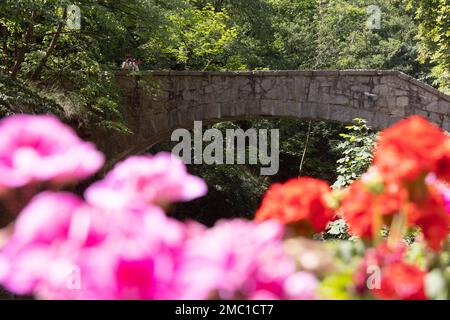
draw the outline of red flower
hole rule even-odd
[[[411,264],[407,264],[402,262],[397,262],[386,267],[382,270],[381,287],[372,291],[375,296],[380,299],[391,300],[426,300],[427,298],[425,291],[425,281],[426,273],[416,266]]]
[[[443,241],[447,239],[450,226],[450,218],[447,212],[443,195],[433,186],[429,185],[427,187],[425,199],[409,203],[407,207],[408,221],[411,226],[418,226],[421,228],[425,238],[430,248],[436,251],[440,250]]]
[[[256,214],[256,220],[276,219],[286,224],[301,224],[308,227],[312,226],[317,233],[325,230],[329,222],[333,220],[334,212],[327,206],[325,197],[331,193],[329,185],[324,181],[311,178],[298,178],[291,180],[284,184],[276,184],[270,187],[263,200],[261,207]]]
[[[426,299],[424,284],[426,273],[416,266],[404,262],[407,247],[403,244],[399,244],[394,246],[390,246],[385,242],[375,248],[368,250],[354,277],[356,285],[356,291],[360,294],[370,291],[376,298],[383,299],[400,299],[404,300],[417,299]],[[378,268],[379,272],[375,272]]]
[[[348,223],[349,228],[349,232],[353,235],[365,238],[373,238],[374,232],[378,232],[382,225],[387,224],[393,214],[398,213],[404,200],[406,195],[406,191],[397,185],[392,184],[386,187],[385,193],[379,194],[372,194],[360,180],[352,184],[346,191],[341,204],[340,212]]]
[[[356,290],[359,294],[363,294],[369,289],[367,282],[369,276],[370,266],[378,266],[380,269],[384,266],[403,261],[405,255],[406,249],[405,245],[401,244],[395,247],[388,247],[387,243],[383,243],[378,246],[374,248],[368,249],[361,263],[354,276],[356,286]]]
[[[412,182],[430,172],[434,172],[438,171],[449,178],[450,170],[445,166],[450,164],[448,153],[449,147],[449,139],[443,131],[420,116],[412,116],[383,131],[380,135],[379,141],[377,145],[374,159],[374,163],[379,169],[382,176],[388,181],[401,182]]]

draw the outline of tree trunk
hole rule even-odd
[[[29,43],[32,39],[34,31],[34,22],[35,12],[33,12],[31,16],[31,20],[26,32],[25,35],[24,43],[17,52],[16,60],[13,67],[11,71],[11,76],[12,78],[16,78],[20,70],[22,64],[24,60],[26,52],[27,52]]]
[[[67,8],[65,8],[63,12],[62,18],[57,27],[57,29],[48,47],[44,56],[41,60],[38,65],[35,69],[31,77],[32,80],[38,80],[40,76],[42,71],[46,64],[49,58],[52,54],[56,46],[62,32],[65,22],[67,15]]]
[[[6,26],[1,26],[2,30],[3,45],[4,65],[4,69],[6,73],[8,70],[8,46],[7,42],[8,40],[8,30]]]

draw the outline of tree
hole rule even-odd
[[[358,0],[346,1],[340,0],[310,1],[272,0],[278,11],[275,21],[277,31],[276,38],[276,45],[286,59],[285,67],[291,69],[397,69],[419,78],[426,71],[426,66],[421,67],[416,61],[418,54],[416,47],[415,35],[417,30],[412,17],[406,13],[399,0],[392,1],[384,0],[375,1]],[[366,8],[375,4],[381,9],[381,22],[380,29],[373,29],[367,28],[368,13]]]
[[[208,4],[200,8],[195,7],[192,1],[183,1],[176,10],[166,12],[166,18],[168,23],[160,34],[158,38],[154,38],[141,47],[144,51],[152,53],[157,57],[157,51],[165,55],[168,60],[173,59],[185,69],[203,70],[220,68],[221,62],[221,57],[237,36],[237,29],[230,25],[230,17],[225,9],[217,11],[212,5]]]
[[[440,86],[442,91],[450,92],[450,3],[445,0],[409,0],[408,3],[411,10],[415,11],[415,17],[419,24],[418,33],[417,37],[419,41],[420,62],[425,63],[429,61],[433,64],[432,72],[432,76],[436,78],[435,84]]]

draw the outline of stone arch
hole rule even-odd
[[[398,71],[354,70],[344,71],[254,71],[226,72],[169,72],[153,71],[141,72],[135,75],[124,72],[117,73],[116,78],[124,98],[124,112],[133,134],[128,136],[116,134],[108,135],[97,134],[93,139],[113,163],[129,155],[143,153],[151,146],[169,136],[176,128],[190,128],[195,120],[201,120],[205,123],[266,117],[309,119],[349,123],[356,117],[365,118],[370,126],[381,129],[387,127],[401,119],[414,114],[422,115],[446,130],[450,130],[450,97],[428,85]]]

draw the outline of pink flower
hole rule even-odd
[[[135,206],[150,203],[162,205],[173,202],[180,201],[189,201],[205,195],[207,191],[207,187],[203,180],[189,174],[181,161],[168,153],[161,153],[155,156],[139,156],[131,157],[118,165],[107,175],[105,179],[93,185],[86,191],[85,195],[88,202],[96,206],[111,209],[120,209],[131,205]]]
[[[439,185],[439,191],[442,195],[444,199],[444,202],[447,213],[450,214],[450,187],[447,185],[442,183],[442,184]]]
[[[188,284],[184,284],[179,281],[179,271],[184,261],[184,250],[186,239],[186,232],[183,224],[166,216],[164,212],[156,207],[149,207],[152,209],[145,208],[142,212],[136,211],[133,221],[128,225],[136,230],[129,230],[125,233],[128,239],[124,241],[122,234],[116,233],[121,239],[109,238],[111,246],[117,247],[120,243],[122,247],[117,248],[116,255],[116,262],[112,270],[116,286],[113,291],[115,299],[179,299],[183,296]],[[135,228],[139,223],[140,227]]]
[[[56,117],[45,115],[14,115],[0,121],[0,189],[17,188],[22,187],[34,181],[54,181],[60,183],[76,181],[87,177],[94,173],[103,165],[104,157],[92,144],[84,142],[78,138],[73,130],[62,123]]]
[[[298,272],[288,278],[285,282],[284,287],[285,294],[290,297],[300,300],[312,300],[316,298],[316,290],[319,285],[319,280],[315,276],[315,275],[309,272]]]
[[[128,212],[128,219],[124,216],[122,221],[117,220],[117,224],[104,242],[98,247],[85,249],[74,262],[80,268],[82,289],[73,291],[64,289],[60,291],[61,286],[47,288],[45,294],[46,298],[83,299],[95,299],[124,300],[135,299],[139,300],[150,299],[156,300],[167,299],[202,299],[206,297],[198,295],[198,291],[190,288],[197,285],[185,281],[182,271],[186,262],[185,247],[187,234],[182,223],[168,217],[158,207],[145,207],[142,211]]]
[[[109,300],[150,299],[177,299],[183,295],[184,287],[178,280],[178,270],[183,261],[183,248],[185,241],[185,236],[182,224],[165,216],[161,210],[155,207],[131,216],[130,224],[122,228],[118,225],[113,226],[113,230],[103,242],[97,246],[80,250],[72,263],[79,268],[80,278],[80,288],[76,290],[67,289],[64,285],[65,281],[60,281],[55,284],[46,281],[46,286],[41,286],[40,295],[48,299],[105,299]],[[139,220],[140,224],[134,224]]]
[[[28,294],[35,291],[42,281],[46,281],[54,262],[62,262],[68,255],[61,253],[71,247],[76,250],[80,247],[97,243],[105,235],[90,228],[90,221],[84,222],[90,215],[90,211],[78,197],[65,193],[44,193],[37,196],[22,212],[16,222],[12,237],[2,249],[0,253],[0,283],[13,292],[20,294]],[[70,265],[69,261],[65,262]]]
[[[272,299],[293,299],[313,296],[313,291],[305,293],[311,286],[307,285],[303,289],[295,286],[287,281],[295,274],[295,264],[285,253],[281,239],[284,232],[283,227],[275,221],[269,221],[258,224],[254,222],[237,220],[219,222],[214,228],[205,231],[192,238],[187,245],[187,263],[183,274],[188,277],[191,283],[197,283],[198,287],[192,289],[204,290],[203,295],[214,294],[220,298],[229,299],[236,298],[253,299],[257,298]]]
[[[180,272],[185,261],[186,232],[183,224],[166,216],[159,207],[149,206],[119,212],[101,211],[87,205],[76,196],[64,193],[44,193],[37,196],[20,214],[12,237],[0,253],[0,283],[10,291],[20,294],[33,294],[42,299],[179,299],[184,297],[192,299],[200,299],[204,297],[193,294],[199,291],[190,289],[193,284],[186,282]]]
[[[428,174],[426,178],[426,183],[429,185],[435,185],[440,194],[442,195],[446,211],[450,216],[450,186],[446,183],[438,179],[435,174]]]
[[[258,223],[242,220],[222,221],[210,230],[196,223],[184,224],[167,216],[159,207],[150,205],[125,207],[121,210],[106,210],[91,206],[72,194],[47,192],[37,196],[20,214],[12,236],[0,252],[0,284],[17,294],[33,294],[39,298],[46,299],[182,299],[196,300],[211,298],[278,299],[313,299],[316,285],[315,277],[308,273],[296,273],[294,261],[285,253],[282,238],[284,231],[283,226],[273,221]]]

